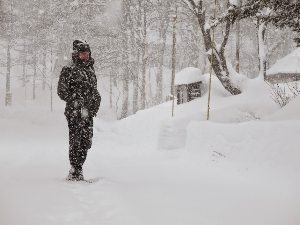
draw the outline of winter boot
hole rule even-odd
[[[83,173],[82,175],[82,170],[77,170],[73,167],[72,166],[66,179],[66,180],[73,181],[79,181],[84,180]]]
[[[75,180],[75,176],[74,175],[75,171],[74,167],[71,167],[70,171],[69,169],[69,173],[67,177],[66,176],[66,180],[72,181]]]
[[[84,180],[84,176],[83,175],[82,170],[78,170],[80,171],[75,171],[74,176],[75,174],[75,180],[78,181],[83,181]]]

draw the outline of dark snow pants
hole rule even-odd
[[[92,117],[88,118],[68,117],[67,116],[69,131],[69,158],[71,166],[73,166],[75,170],[80,171],[82,170],[82,167],[86,159],[87,155],[88,149],[90,149],[92,145],[93,129],[93,119]]]

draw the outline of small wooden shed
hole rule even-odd
[[[296,81],[300,80],[300,47],[298,47],[292,52],[286,56],[279,60],[267,71],[266,76],[266,81],[267,81],[274,84],[279,83],[284,83]]]
[[[201,96],[201,90],[203,86],[202,81],[203,83],[203,78],[201,70],[197,68],[191,67],[189,67],[182,70],[175,75],[175,89],[177,96],[177,104],[180,104],[188,102],[196,98],[202,97]]]

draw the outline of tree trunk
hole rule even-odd
[[[146,108],[146,71],[147,57],[146,53],[147,49],[146,38],[147,40],[147,27],[146,8],[144,4],[143,26],[143,35],[142,52],[142,73],[141,90],[141,108],[142,110]]]
[[[138,104],[139,88],[139,78],[140,68],[139,64],[140,60],[140,50],[138,50],[137,55],[137,59],[135,67],[135,73],[133,79],[133,113],[136,113],[138,110]]]
[[[128,7],[129,2],[126,0],[122,1],[123,18],[124,22],[123,21],[122,28],[122,36],[123,34],[122,41],[123,49],[122,53],[123,69],[123,77],[122,81],[123,87],[123,94],[122,109],[120,118],[122,119],[127,117],[128,115],[128,106],[129,100],[128,102],[129,92],[129,80],[130,70],[129,65],[130,67],[129,50],[128,29],[129,29],[128,24],[129,20],[128,15],[129,17],[129,5]]]
[[[42,77],[42,89],[45,90],[46,86],[46,70],[47,72],[46,57],[47,56],[46,49],[43,54],[43,70],[42,74],[43,72]]]
[[[53,50],[51,46],[50,53],[50,100],[51,102],[50,101],[51,112],[53,112]]]
[[[121,115],[121,119],[123,119],[127,117],[128,115],[128,102],[129,92],[129,88],[128,79],[125,77],[124,76],[122,83],[123,81],[123,99]]]
[[[22,85],[25,89],[26,87],[26,43],[24,39],[23,46],[22,61],[22,66],[23,72],[22,70],[23,74],[21,75],[23,75],[22,80]]]
[[[25,96],[25,101],[27,98],[27,88],[26,86],[27,82],[26,67],[26,42],[24,38],[23,44],[22,63],[22,86],[24,87],[25,93],[24,92]]]
[[[37,99],[36,98],[36,84],[37,68],[37,57],[38,56],[34,55],[34,66],[33,81],[33,100]]]
[[[236,72],[239,73],[240,71],[240,18],[238,18],[236,22]],[[238,7],[241,7],[242,5],[242,0],[239,0],[238,5],[239,3]]]
[[[236,72],[239,73],[240,71],[240,20],[238,20],[236,24]]]
[[[162,27],[163,31],[162,29],[161,34],[162,32],[161,37],[160,49],[159,54],[160,54],[159,59],[159,63],[158,70],[156,78],[157,85],[156,90],[156,103],[158,104],[162,103],[163,83],[163,71],[164,55],[166,43],[166,36],[167,38],[166,32],[166,28]]]
[[[202,15],[198,15],[198,20],[202,34],[204,38],[204,43],[205,49],[208,54],[208,58],[212,66],[213,70],[217,77],[220,81],[225,89],[231,93],[232,95],[236,95],[241,93],[241,91],[231,83],[231,81],[227,65],[226,58],[224,53],[226,44],[227,44],[230,32],[230,28],[231,24],[230,21],[226,21],[225,32],[222,44],[219,51],[217,51],[215,42],[213,42],[211,38],[210,31],[212,29],[206,30],[205,27],[205,15],[201,14]],[[211,48],[213,48],[213,55],[211,49]]]
[[[139,57],[140,52],[136,43],[135,35],[135,31],[134,28],[136,28],[132,26],[128,29],[130,29],[130,61],[129,61],[131,73],[132,74],[133,86],[133,91],[132,108],[134,115],[138,110],[138,96],[139,90],[138,85],[139,65]],[[129,16],[130,25],[131,24],[133,24],[133,20],[131,16]]]
[[[258,45],[259,63],[259,76],[260,78],[265,80],[266,76],[266,64],[267,66],[266,57],[266,39],[265,35],[266,31],[266,22],[262,22],[258,20]]]
[[[11,96],[11,65],[11,41],[9,38],[9,42],[7,48],[7,65],[6,82],[6,88],[5,105],[7,106],[11,106],[12,101]]]
[[[111,67],[110,75],[109,79],[110,78],[109,84],[110,88],[109,94],[110,93],[109,97],[110,99],[110,108],[112,109],[113,106],[112,105],[113,89],[112,91],[113,81],[113,70]]]
[[[160,17],[160,21],[161,25],[160,26],[160,30],[159,35],[160,39],[159,46],[160,44],[159,55],[159,62],[157,74],[156,79],[157,84],[156,91],[156,104],[158,104],[162,103],[163,99],[162,97],[163,91],[163,72],[164,56],[166,44],[167,35],[167,31],[169,24],[168,14],[165,12],[164,11]],[[167,4],[168,6],[170,5],[168,4]]]
[[[12,42],[13,24],[12,17],[13,19],[13,3],[14,2],[10,1],[10,9],[9,16],[10,14],[9,23],[9,32],[8,36],[7,55],[7,64],[6,83],[6,89],[5,102],[5,106],[11,106],[12,102],[11,83],[11,54]]]

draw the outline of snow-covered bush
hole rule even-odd
[[[268,83],[268,84],[270,87],[271,94],[272,98],[280,107],[284,107],[286,105],[294,98],[300,94],[300,90],[299,83],[297,82],[291,82],[293,83],[276,84],[272,84]]]

